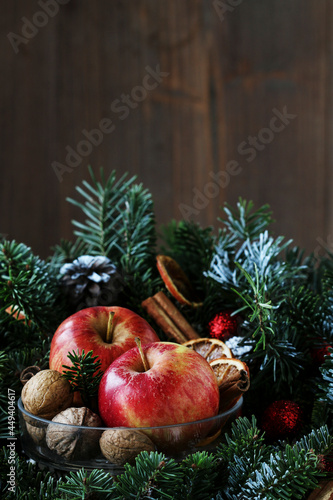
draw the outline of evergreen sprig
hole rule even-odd
[[[313,259],[303,259],[303,253],[297,248],[290,248],[291,241],[284,241],[283,237],[272,238],[268,230],[271,218],[266,206],[254,212],[252,203],[239,202],[236,209],[226,208],[227,220],[223,222],[226,227],[219,233],[209,270],[205,274],[211,285],[211,296],[204,304],[214,304],[216,314],[220,303],[220,311],[227,306],[240,314],[243,320],[241,330],[242,339],[239,347],[246,346],[248,351],[242,358],[249,364],[251,375],[251,387],[247,397],[251,404],[255,404],[255,392],[271,387],[263,397],[268,399],[294,396],[298,391],[301,373],[309,372],[309,363],[306,351],[313,340],[310,336],[315,329],[317,339],[321,335],[327,338],[324,330],[328,331],[330,322],[323,319],[332,316],[332,302],[329,302],[329,285],[325,290],[328,299],[318,296],[312,288],[314,272],[310,266],[315,264]],[[320,313],[316,309],[316,304],[320,306]],[[314,305],[311,296],[316,298]],[[303,304],[309,306],[304,309]],[[298,301],[297,296],[303,300]],[[304,333],[299,335],[301,329]],[[260,404],[259,398],[256,403]]]
[[[87,250],[90,255],[104,255],[114,260],[115,255],[120,256],[121,250],[119,247],[119,236],[123,233],[124,229],[121,225],[121,215],[119,212],[119,205],[123,206],[124,200],[124,195],[135,179],[135,177],[128,179],[125,173],[120,179],[116,180],[116,172],[112,171],[109,177],[105,179],[104,172],[101,167],[100,172],[101,181],[97,180],[91,167],[89,168],[92,184],[84,180],[83,185],[85,189],[77,186],[77,191],[85,200],[83,203],[71,198],[66,199],[71,203],[80,208],[87,218],[84,223],[73,220],[73,224],[77,229],[74,233],[82,241],[86,244]]]
[[[99,384],[103,375],[103,371],[100,369],[101,361],[97,356],[93,356],[93,350],[85,353],[84,348],[80,354],[79,348],[76,353],[74,350],[68,353],[68,357],[72,364],[71,366],[63,365],[63,372],[62,376],[71,384],[73,391],[78,391],[85,405],[92,409],[94,404],[93,399],[97,396]]]
[[[64,317],[64,306],[56,274],[50,265],[33,254],[30,248],[21,243],[6,240],[0,244],[0,322],[4,325],[8,324],[8,318],[15,322],[14,314],[20,312],[24,314],[26,327],[35,327],[48,334]],[[11,316],[5,312],[5,308],[10,308]]]
[[[228,468],[224,491],[228,499],[235,500],[240,498],[246,500],[272,500],[302,498],[307,491],[314,488],[323,474],[318,466],[320,457],[324,454],[328,454],[332,449],[332,439],[327,427],[314,430],[293,445],[286,444],[283,449],[276,449],[265,444],[263,435],[256,427],[256,421],[253,417],[251,426],[247,419],[242,418],[237,420],[233,426],[231,436],[226,436],[226,444],[218,447],[218,456],[222,457]]]
[[[167,225],[162,226],[161,233],[165,247],[162,247],[162,251],[175,259],[188,276],[193,283],[194,287],[202,293],[204,290],[204,272],[208,270],[214,249],[215,239],[212,227],[202,228],[199,224],[192,221],[178,221],[173,220]]]
[[[79,257],[86,254],[87,247],[84,241],[77,239],[74,242],[63,239],[61,239],[59,244],[52,247],[53,253],[49,260],[51,266],[55,271],[59,271],[62,265],[68,263],[72,262]]]
[[[253,415],[251,421],[245,417],[237,420],[232,424],[230,434],[225,434],[225,441],[218,446],[216,454],[219,459],[222,460],[222,470],[220,488],[222,485],[228,490],[240,490],[250,474],[268,457],[272,447],[265,446],[263,433],[258,429],[255,417]]]
[[[204,451],[205,452],[198,452],[190,455],[181,462],[181,468],[183,475],[183,482],[182,487],[179,493],[179,498],[183,498],[185,500],[210,500],[212,492],[216,491],[216,482],[219,475],[219,461],[215,455]]]
[[[5,500],[45,500],[46,498],[52,500],[58,500],[61,498],[59,489],[60,481],[56,479],[52,473],[48,471],[44,472],[39,470],[36,462],[27,461],[25,457],[20,457],[16,452],[14,459],[12,454],[9,454],[9,450],[3,447],[0,452],[0,459],[1,497]],[[10,489],[12,486],[8,481],[8,471],[10,466],[14,467],[15,475],[15,482],[14,491]]]
[[[251,201],[247,201],[240,198],[235,208],[226,202],[224,209],[228,219],[219,218],[218,220],[227,227],[230,233],[231,233],[240,240],[252,240],[256,238],[270,226],[273,221],[272,217],[272,213],[268,204],[264,205],[258,209],[254,211],[254,203]]]
[[[29,366],[36,365],[43,369],[48,368],[49,350],[49,341],[39,339],[39,345],[33,346],[26,345],[25,347],[20,347],[8,349],[1,351],[0,382],[0,438],[8,438],[8,423],[7,414],[8,402],[7,395],[9,387],[16,395],[17,400],[23,387],[20,381],[20,374],[23,369]],[[18,437],[19,431],[18,426],[15,430]],[[29,340],[27,336],[27,345]],[[10,332],[11,336],[14,333]]]
[[[202,228],[199,224],[192,221],[177,221],[173,220],[168,224],[161,227],[161,237],[163,244],[160,249],[160,253],[165,254],[173,258],[180,266],[188,277],[196,293],[203,301],[203,306],[199,308],[183,307],[182,312],[187,319],[202,336],[206,336],[205,327],[215,312],[219,312],[221,301],[223,304],[224,298],[220,292],[215,294],[213,290],[214,285],[213,281],[208,281],[205,276],[205,272],[209,270],[210,263],[214,252],[216,237],[213,232],[213,227]]]
[[[164,454],[156,452],[144,452],[140,453],[136,459],[136,464],[133,466],[125,463],[125,472],[119,476],[117,478],[113,485],[113,497],[115,500],[132,499],[138,500],[157,498],[155,499],[172,500],[177,498],[176,492],[180,486],[183,479],[179,466],[174,459],[166,459]]]
[[[292,499],[297,498],[302,499],[308,491],[315,488],[318,484],[318,479],[325,476],[321,472],[319,466],[319,455],[331,448],[331,440],[327,429],[319,429],[317,433],[313,431],[310,436],[304,438],[293,446],[287,444],[284,450],[280,450],[270,455],[269,460],[261,465],[251,476],[242,487],[242,498],[250,500],[255,499],[261,500]]]
[[[156,234],[154,208],[151,193],[140,184],[134,184],[135,177],[128,179],[124,174],[118,181],[114,170],[105,180],[103,168],[100,172],[101,181],[97,180],[91,168],[89,168],[92,182],[83,181],[84,188],[78,187],[77,191],[86,200],[82,202],[69,198],[68,201],[80,208],[86,218],[85,222],[73,221],[73,225],[77,228],[74,233],[85,245],[88,255],[104,255],[111,259],[117,266],[125,282],[125,288],[124,293],[129,306],[137,310],[142,300],[154,293],[160,283],[155,268],[156,242],[157,238]]]
[[[333,417],[333,348],[329,348],[323,364],[320,368],[320,371],[322,379],[319,385],[321,392],[322,390],[320,397],[320,401],[327,402],[328,407],[331,414]]]
[[[132,185],[128,190],[124,199],[124,206],[118,209],[121,217],[123,230],[119,244],[121,250],[120,267],[126,283],[125,293],[127,297],[128,303],[136,307],[143,300],[154,293],[161,282],[157,275],[155,258],[156,254],[156,242],[157,238],[156,234],[154,208],[152,198],[150,192],[141,185]]]
[[[236,262],[236,265],[244,275],[249,284],[251,289],[251,293],[240,293],[237,289],[233,289],[236,294],[241,298],[245,305],[236,310],[235,314],[240,312],[249,311],[248,318],[251,323],[256,323],[257,325],[253,330],[252,337],[254,338],[260,333],[260,337],[255,346],[254,353],[261,345],[265,351],[266,345],[266,337],[274,335],[274,331],[273,326],[275,322],[273,318],[273,311],[274,307],[269,299],[267,301],[266,292],[266,282],[259,274],[256,264],[254,262],[255,278],[253,280],[249,273]]]
[[[314,489],[318,483],[317,479],[319,475],[316,469],[318,461],[317,456],[312,452],[303,450],[296,454],[295,449],[287,445],[285,452],[271,455],[269,462],[262,463],[260,468],[256,470],[243,486],[241,494],[242,499],[247,500],[255,500],[300,499],[304,498],[305,493],[310,489]],[[231,498],[235,499],[240,497],[232,496]]]
[[[83,468],[76,472],[71,471],[66,477],[66,479],[59,484],[59,491],[63,493],[63,498],[70,500],[89,500],[87,499],[96,500],[100,499],[106,500],[113,499],[113,481],[111,476],[102,470],[95,469],[89,472]]]

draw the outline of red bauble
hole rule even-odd
[[[233,310],[225,310],[215,315],[213,319],[209,322],[208,327],[210,336],[216,338],[220,340],[225,341],[237,334],[238,324],[238,319],[236,315],[232,317]]]
[[[261,428],[269,439],[280,439],[291,438],[295,436],[302,426],[302,410],[295,402],[288,400],[280,400],[272,403],[264,412],[262,417]]]
[[[331,455],[330,455],[322,458],[321,457],[320,464],[320,465],[323,471],[330,473],[333,473],[333,456]]]
[[[322,365],[325,360],[325,356],[331,355],[330,354],[329,349],[333,346],[329,345],[326,341],[323,341],[322,344],[311,348],[310,350],[310,354],[313,361],[316,366],[319,367]]]

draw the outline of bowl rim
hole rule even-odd
[[[57,422],[36,416],[26,410],[23,405],[22,398],[19,398],[17,404],[19,411],[24,414],[31,419],[47,424],[51,424],[63,426],[73,428],[82,429],[97,430],[104,431],[112,429],[131,430],[156,430],[174,428],[179,427],[183,427],[191,425],[196,425],[209,423],[226,417],[235,412],[242,406],[243,402],[243,396],[241,396],[234,406],[230,408],[226,411],[205,419],[188,422],[177,424],[172,424],[160,426],[148,427],[128,427],[124,426],[118,427],[102,427],[82,426],[73,424],[69,424]],[[70,406],[69,408],[74,408],[74,406]]]

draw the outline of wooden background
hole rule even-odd
[[[253,200],[257,206],[269,202],[276,218],[274,229],[310,251],[321,252],[324,244],[333,247],[332,171],[333,151],[332,65],[333,3],[329,0],[62,0],[56,15],[40,15],[47,0],[2,0],[1,39],[0,233],[32,246],[34,252],[45,258],[60,238],[72,238],[71,218],[80,216],[65,198],[75,196],[75,187],[88,177],[87,165],[133,174],[153,193],[158,224],[183,217],[185,210],[203,225],[215,224],[223,202],[235,203],[239,196]],[[104,118],[113,121],[114,131],[103,134],[101,143],[84,156],[78,166],[57,176],[52,165],[56,162],[66,166],[66,147],[76,148],[85,137],[82,131],[96,129]],[[164,72],[153,90],[154,79],[145,75],[155,69]],[[272,121],[273,116],[284,111],[293,118]],[[224,180],[218,188],[211,183],[214,176]],[[37,29],[27,28],[29,21],[41,26]],[[119,103],[130,95],[130,104]],[[150,85],[145,94],[139,87]],[[261,137],[254,147],[248,144]]]

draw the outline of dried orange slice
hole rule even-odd
[[[189,279],[178,263],[171,257],[164,255],[159,255],[156,257],[157,263],[157,268],[166,287],[171,294],[179,303],[189,305],[196,307],[201,306],[202,304],[196,294]]]
[[[227,389],[230,385],[234,385],[235,383],[241,387],[248,387],[250,374],[248,366],[242,361],[238,359],[221,357],[221,358],[210,361],[210,365],[213,369],[218,381],[219,387]]]
[[[198,339],[190,340],[182,344],[196,351],[202,356],[209,362],[221,358],[232,358],[233,356],[232,352],[228,346],[222,341],[218,339],[212,338],[202,338]]]
[[[8,306],[5,311],[16,319],[21,321],[24,323],[25,323],[25,319],[26,317],[24,313],[19,310],[17,306]],[[32,321],[28,321],[28,325],[30,325]]]
[[[250,374],[248,366],[241,360],[233,358],[225,358],[215,359],[209,363],[216,376],[218,382],[220,393],[220,411],[224,411],[233,406],[237,402],[244,392],[248,391],[250,384]]]

